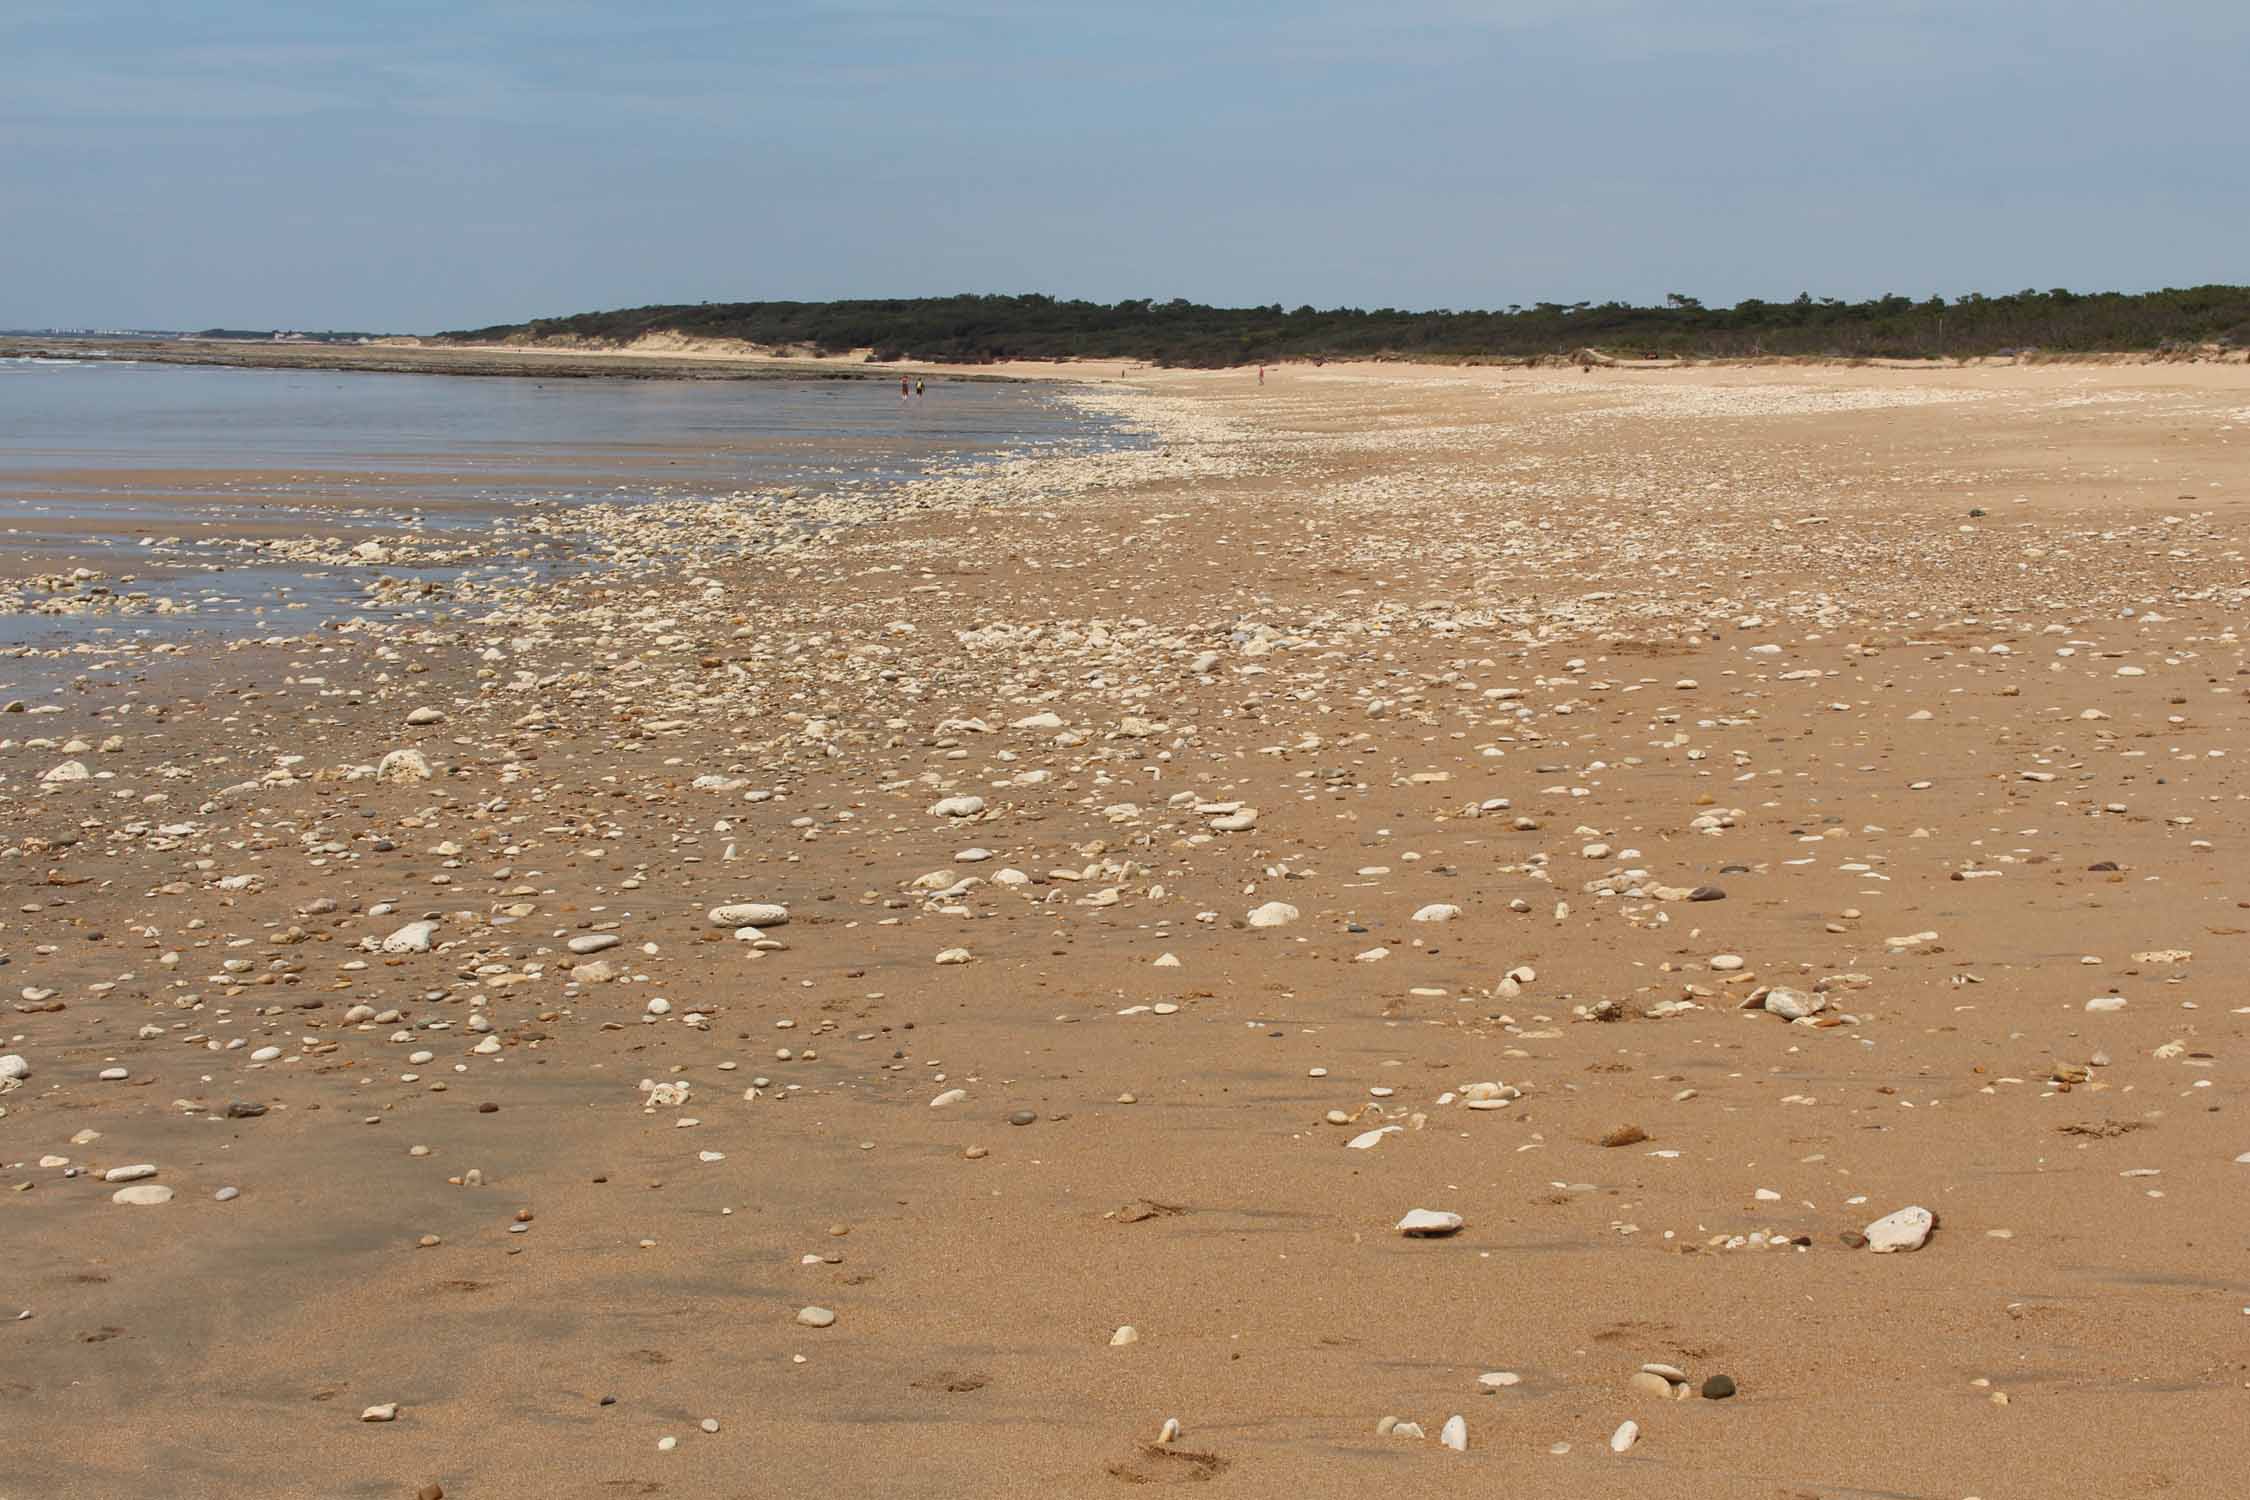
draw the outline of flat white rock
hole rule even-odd
[[[420,920],[406,924],[382,939],[380,949],[387,954],[401,954],[424,953],[429,951],[440,924],[432,920]]]
[[[1925,1207],[1909,1206],[1881,1218],[1866,1226],[1863,1232],[1870,1243],[1868,1248],[1875,1253],[1892,1253],[1918,1250],[1926,1241],[1935,1223],[1935,1215]]]
[[[1301,914],[1298,908],[1288,903],[1274,901],[1263,904],[1249,912],[1246,919],[1249,926],[1255,928],[1274,928],[1287,925],[1298,920]]]
[[[1463,1227],[1464,1220],[1460,1214],[1448,1211],[1436,1211],[1417,1208],[1408,1212],[1395,1226],[1396,1231],[1409,1237],[1440,1237],[1453,1234]]]

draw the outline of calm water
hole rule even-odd
[[[0,615],[0,644],[46,644],[188,629],[305,629],[322,617],[353,611],[362,578],[261,566],[226,538],[240,534],[461,535],[524,501],[618,501],[881,484],[987,456],[1052,446],[1112,446],[1136,442],[1027,385],[932,380],[924,397],[902,400],[895,380],[684,381],[559,380],[230,369],[104,361],[52,362],[0,359],[0,579],[87,565],[118,587],[193,599],[198,612],[181,617]],[[139,545],[150,535],[178,541],[155,553]]]

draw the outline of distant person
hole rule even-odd
[[[920,377],[916,377],[914,381],[913,392],[917,398],[922,397],[925,393],[925,387],[924,380]]]
[[[1258,382],[1261,386],[1265,383],[1266,371],[1265,367],[1261,366],[1258,371]]]
[[[903,399],[909,395],[909,380],[907,376],[901,375],[900,393]]]

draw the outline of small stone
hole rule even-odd
[[[1736,1384],[1732,1378],[1722,1373],[1710,1377],[1703,1382],[1700,1393],[1707,1400],[1722,1400],[1730,1398],[1736,1394]]]
[[[1856,1249],[1866,1248],[1869,1243],[1868,1237],[1856,1231],[1842,1231],[1838,1238],[1847,1248]]]
[[[785,925],[790,921],[786,906],[774,903],[747,902],[728,904],[713,908],[707,917],[713,927],[736,929],[748,927],[760,929]]]
[[[1629,1379],[1629,1386],[1635,1391],[1670,1400],[1672,1393],[1672,1383],[1661,1376],[1642,1370],[1634,1373]]]
[[[1601,1137],[1600,1144],[1606,1148],[1619,1148],[1645,1142],[1651,1138],[1639,1125],[1627,1124],[1613,1129]]]
[[[1627,1420],[1616,1429],[1609,1441],[1609,1445],[1613,1453],[1622,1454],[1631,1448],[1637,1440],[1641,1430],[1635,1421]]]
[[[157,1175],[159,1170],[155,1165],[143,1163],[111,1168],[104,1172],[103,1180],[108,1183],[127,1183]]]
[[[240,1196],[240,1189],[230,1185],[218,1189],[214,1195],[215,1201],[222,1202],[232,1202]]]
[[[1298,908],[1288,903],[1276,901],[1262,904],[1249,912],[1246,919],[1248,926],[1255,928],[1277,928],[1297,921],[1301,914]]]
[[[1763,1004],[1765,1011],[1793,1021],[1816,1014],[1826,1009],[1828,1001],[1824,995],[1808,993],[1786,988],[1776,988],[1767,992]]]
[[[1691,902],[1712,902],[1726,899],[1726,892],[1721,888],[1710,884],[1694,887],[1687,898]]]
[[[1445,1237],[1458,1232],[1463,1226],[1464,1220],[1460,1214],[1448,1211],[1435,1211],[1418,1208],[1409,1211],[1394,1227],[1397,1232],[1408,1237]]]
[[[716,1434],[720,1429],[720,1422],[715,1418],[705,1418],[698,1423],[700,1430],[708,1434]]]
[[[122,1188],[112,1195],[111,1201],[116,1204],[131,1206],[156,1206],[169,1203],[174,1195],[172,1187],[156,1184],[145,1184]]]
[[[795,1319],[799,1324],[814,1328],[828,1328],[836,1322],[837,1314],[828,1308],[816,1306],[807,1306],[800,1309]]]
[[[1875,1253],[1911,1252],[1923,1246],[1936,1222],[1935,1214],[1922,1206],[1909,1206],[1875,1221],[1865,1227],[1864,1232],[1869,1248]]]
[[[226,1118],[245,1119],[261,1117],[267,1113],[269,1107],[262,1103],[247,1101],[232,1101],[226,1107],[225,1112]]]
[[[1114,1331],[1109,1341],[1109,1347],[1120,1347],[1136,1343],[1141,1339],[1137,1329],[1131,1325],[1122,1325]]]
[[[1449,1417],[1441,1429],[1439,1440],[1442,1446],[1453,1451],[1465,1452],[1468,1445],[1467,1425],[1463,1416],[1456,1414]]]
[[[1019,1109],[1009,1113],[1008,1122],[1014,1126],[1028,1126],[1035,1123],[1038,1117],[1035,1111],[1027,1109]]]
[[[390,1422],[396,1420],[400,1405],[394,1401],[368,1406],[362,1411],[360,1421],[374,1423]]]

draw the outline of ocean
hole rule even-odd
[[[1028,383],[932,379],[924,396],[902,398],[895,379],[693,381],[550,379],[204,367],[94,360],[0,359],[0,646],[48,647],[123,635],[300,630],[367,608],[356,577],[257,554],[306,536],[451,538],[468,550],[518,507],[742,496],[752,506],[771,491],[866,492],[1008,454],[1132,445],[1142,441]],[[584,565],[581,560],[509,558],[518,577]],[[97,575],[57,592],[52,580],[80,568]],[[436,568],[414,574],[443,581],[467,568]]]

